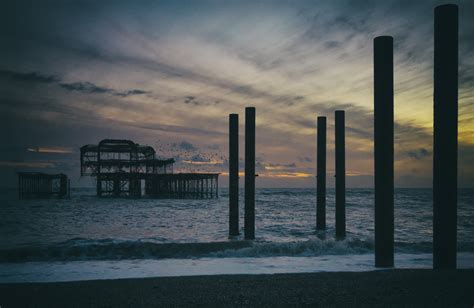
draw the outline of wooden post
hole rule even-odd
[[[255,239],[255,118],[256,112],[254,107],[247,107],[245,110],[246,114],[245,119],[245,218],[244,216],[245,239]]]
[[[457,145],[458,123],[458,6],[453,4],[448,4],[435,7],[434,42],[434,140],[433,163],[433,265],[435,269],[456,269],[457,216]]]
[[[326,117],[318,117],[317,120],[317,199],[316,222],[316,229],[320,230],[324,230],[326,227]]]
[[[200,184],[201,188],[200,194],[201,198],[204,198],[204,179],[201,178],[200,182],[202,183]]]
[[[22,183],[22,178],[21,174],[18,174],[18,198],[21,199],[22,199],[23,186]]]
[[[335,217],[336,229],[336,238],[342,239],[345,238],[346,232],[345,200],[346,197],[345,192],[346,187],[345,182],[345,113],[343,110],[335,111],[335,172],[336,180],[335,178],[336,201]]]
[[[394,264],[394,145],[393,78],[393,38],[389,36],[381,36],[374,39],[374,152],[375,174],[375,263],[376,267],[392,267]]]
[[[238,176],[239,168],[239,153],[238,118],[238,114],[230,114],[229,117],[229,236],[235,236],[239,234],[239,205],[238,201],[239,193],[239,174]]]

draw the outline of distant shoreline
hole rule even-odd
[[[436,271],[424,269],[408,270],[397,269],[366,272],[329,272],[294,274],[254,275],[227,275],[205,276],[148,278],[65,282],[0,284],[0,306],[5,307],[36,306],[41,307],[85,307],[123,307],[188,306],[194,305],[217,306],[298,306],[306,305],[335,306],[390,306],[469,307],[474,306],[474,269],[468,269],[448,271]]]

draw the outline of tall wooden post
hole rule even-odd
[[[96,191],[98,197],[102,196],[102,190],[101,171],[101,149],[100,142],[97,151],[97,161],[96,180]]]
[[[375,267],[392,267],[394,264],[394,118],[393,77],[393,38],[389,36],[382,36],[374,38],[374,146],[375,180]]]
[[[433,163],[433,263],[434,269],[456,269],[457,209],[457,149],[458,119],[458,6],[453,4],[439,6],[435,8],[434,41],[434,140]]]
[[[317,120],[317,198],[316,221],[316,229],[320,230],[324,230],[326,227],[326,117],[318,117]]]
[[[245,218],[244,224],[245,230],[245,239],[255,239],[255,116],[256,112],[254,107],[247,107],[245,110],[246,114],[245,119]]]
[[[229,236],[235,236],[239,234],[239,199],[238,201],[239,193],[239,163],[238,159],[239,153],[238,118],[238,114],[230,114],[229,117]]]
[[[21,199],[22,199],[22,194],[24,190],[23,185],[22,175],[20,174],[18,174],[18,198]]]
[[[67,179],[67,197],[70,198],[70,188],[71,190],[70,183],[70,179]]]
[[[342,239],[345,238],[346,232],[345,200],[346,198],[345,191],[346,187],[345,180],[345,113],[343,110],[335,111],[335,172],[336,180],[335,178],[336,201],[335,217],[336,229],[336,238]]]

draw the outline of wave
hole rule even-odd
[[[374,245],[372,241],[356,239],[347,239],[343,241],[317,239],[297,242],[286,242],[236,241],[201,243],[158,243],[142,241],[132,241],[108,239],[99,240],[77,239],[67,241],[44,247],[28,247],[0,250],[0,262],[56,261],[103,260],[142,259],[159,259],[174,258],[183,259],[208,257],[213,258],[273,257],[280,256],[305,257],[327,255],[341,255],[373,253]],[[406,242],[395,242],[395,249],[396,253],[432,253],[432,242],[426,242],[410,243]],[[458,252],[474,252],[474,242],[458,243]]]

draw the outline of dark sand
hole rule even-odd
[[[30,306],[51,307],[121,307],[190,306],[194,305],[217,306],[298,306],[306,305],[317,306],[342,306],[346,307],[363,306],[397,307],[401,306],[452,307],[474,307],[474,269],[471,270],[440,271],[426,270],[392,270],[368,272],[358,272],[258,275],[232,275],[131,279],[85,281],[56,283],[38,283],[0,284],[0,304],[1,308]]]

